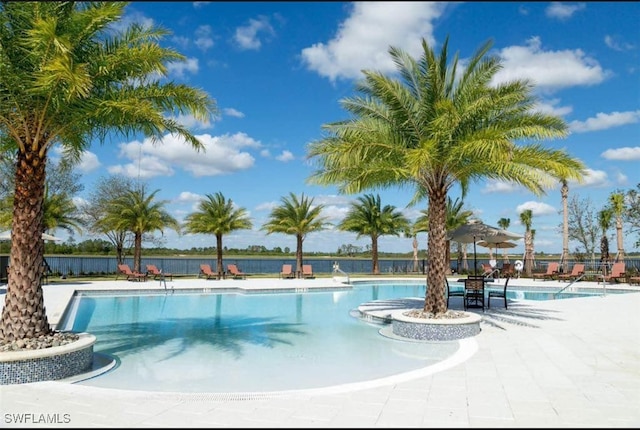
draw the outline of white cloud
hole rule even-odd
[[[187,203],[200,202],[201,198],[203,197],[199,194],[188,191],[184,191],[179,194],[179,195],[177,199],[178,202],[189,202]]]
[[[190,147],[184,140],[177,136],[167,135],[155,146],[149,138],[142,142],[136,141],[120,144],[120,157],[131,160],[129,164],[111,166],[107,169],[113,174],[118,173],[131,177],[149,178],[159,176],[172,176],[178,168],[188,172],[195,177],[223,175],[251,168],[254,164],[255,158],[244,149],[248,148],[258,150],[263,146],[257,141],[243,133],[238,133],[231,135],[213,136],[206,134],[196,136],[203,144],[205,151],[198,152]]]
[[[183,115],[185,114],[180,114],[176,117],[173,117],[173,119],[185,127],[191,129],[195,129],[202,130],[211,128],[212,124],[211,121],[201,121],[197,119],[191,114]]]
[[[485,187],[480,191],[483,193],[509,193],[518,191],[522,189],[522,187],[516,184],[500,181],[492,180],[488,180],[485,185]]]
[[[187,48],[190,42],[189,38],[181,36],[173,36],[171,40],[173,40],[171,41],[180,47],[180,48],[185,49]]]
[[[560,103],[560,99],[551,99],[544,101],[540,101],[532,108],[536,111],[544,114],[560,116],[565,116],[569,114],[573,111],[573,107],[569,106],[556,106]]]
[[[223,110],[223,114],[227,116],[235,117],[240,118],[244,118],[245,116],[245,114],[233,108],[224,108]]]
[[[171,62],[166,65],[168,74],[180,78],[184,77],[185,73],[188,72],[192,74],[196,74],[199,70],[198,59],[196,58],[189,58],[183,62]]]
[[[623,148],[609,149],[602,153],[601,156],[602,157],[609,160],[624,161],[640,161],[640,147],[621,147]]]
[[[634,45],[624,42],[619,41],[617,36],[605,35],[604,41],[607,46],[612,49],[616,51],[622,51],[634,49]]]
[[[249,24],[245,26],[236,28],[234,39],[241,49],[250,50],[257,50],[261,47],[262,41],[258,38],[259,34],[266,34],[267,36],[273,36],[275,32],[267,17],[262,16],[257,19],[249,19]]]
[[[88,151],[84,151],[81,157],[81,159],[78,165],[78,170],[83,173],[88,173],[97,169],[101,166],[101,164],[96,154],[92,152]]]
[[[526,210],[531,210],[533,216],[557,215],[558,210],[552,206],[548,204],[541,202],[529,201],[517,206],[516,211],[519,214]]]
[[[286,162],[291,161],[295,159],[294,155],[289,151],[287,150],[283,150],[281,154],[275,157],[278,161]]]
[[[351,14],[340,26],[334,38],[326,43],[319,42],[302,50],[301,54],[303,62],[308,69],[328,78],[333,82],[339,78],[361,78],[361,69],[371,69],[383,72],[394,72],[396,68],[388,53],[389,46],[399,47],[417,58],[422,52],[421,41],[423,37],[431,46],[435,44],[432,21],[441,16],[447,6],[445,2],[353,2]]]
[[[575,13],[586,8],[585,3],[579,3],[569,4],[558,2],[553,2],[546,8],[545,12],[546,16],[557,19],[562,20],[566,20],[570,18]]]
[[[611,185],[606,172],[599,170],[585,169],[584,181],[580,184],[573,180],[569,180],[568,182],[571,186],[580,187],[587,187],[602,188]]]
[[[594,117],[590,118],[585,121],[572,121],[569,125],[572,132],[580,133],[601,130],[605,130],[611,128],[630,124],[634,124],[640,121],[640,110],[637,111],[613,112],[609,114],[605,113],[599,113]]]
[[[552,92],[562,88],[577,86],[588,86],[598,84],[605,80],[611,73],[603,70],[599,63],[594,59],[585,55],[581,49],[572,50],[542,51],[540,37],[533,37],[527,41],[527,46],[510,46],[500,50],[499,54],[503,61],[503,69],[497,72],[491,84],[496,84],[517,79],[527,79],[533,82],[538,90]]]
[[[205,51],[210,48],[214,46],[213,38],[212,40],[211,35],[212,31],[210,25],[202,25],[197,28],[195,32],[196,39],[195,37],[194,43],[200,50]]]
[[[628,178],[629,177],[621,172],[617,172],[615,176],[616,176],[616,183],[621,186],[624,186],[628,184],[629,183]]]

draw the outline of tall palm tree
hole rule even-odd
[[[526,275],[530,277],[532,274],[534,253],[533,255],[533,236],[534,234],[531,228],[533,215],[532,210],[527,209],[520,212],[520,220],[522,224],[525,228],[524,243],[525,247],[525,257],[524,268]]]
[[[610,262],[609,245],[607,234],[608,230],[610,229],[612,220],[614,215],[614,210],[610,207],[601,210],[598,214],[598,222],[602,232],[600,243],[600,265],[605,275],[607,274],[606,268],[607,269]]]
[[[375,275],[380,274],[378,248],[378,240],[381,236],[388,235],[393,235],[398,236],[409,227],[409,220],[397,210],[395,206],[389,205],[382,206],[380,197],[379,195],[365,194],[351,204],[351,208],[345,217],[338,225],[339,230],[347,231],[357,233],[357,239],[363,236],[367,236],[371,239],[372,261],[372,273]]]
[[[231,199],[226,199],[221,191],[214,194],[206,194],[205,198],[199,204],[198,211],[191,213],[185,219],[184,228],[187,233],[213,234],[216,238],[217,264],[217,269],[218,279],[222,278],[224,273],[223,262],[223,235],[242,229],[252,229],[252,223],[245,208],[236,208]]]
[[[569,233],[568,210],[568,198],[569,190],[568,183],[566,179],[561,179],[561,193],[563,213],[563,228],[562,232],[563,242],[563,246],[561,258],[561,263],[563,273],[568,273],[569,240]]]
[[[502,229],[507,231],[510,226],[510,222],[511,222],[510,218],[505,218],[503,217],[498,220],[497,225]],[[503,261],[504,259],[504,255],[505,255],[503,250]]]
[[[293,193],[289,193],[289,195],[281,198],[281,205],[274,208],[271,212],[268,220],[262,227],[268,234],[279,233],[296,236],[296,276],[301,277],[303,259],[303,244],[304,240],[309,233],[325,229],[327,224],[325,217],[320,216],[324,205],[313,205],[313,198],[309,198],[303,194],[299,197]]]
[[[626,208],[624,192],[618,191],[613,193],[609,197],[609,203],[613,211],[615,217],[616,223],[617,251],[615,262],[624,261],[625,255],[624,247],[623,224],[623,218]]]
[[[159,140],[166,134],[178,135],[194,148],[202,149],[203,145],[188,129],[173,118],[179,114],[192,114],[200,120],[207,120],[215,110],[215,103],[201,90],[169,81],[162,81],[167,72],[166,63],[184,61],[186,57],[172,49],[161,47],[158,41],[169,33],[160,27],[131,24],[122,32],[115,26],[123,15],[128,2],[0,2],[0,153],[13,153],[17,155],[10,259],[11,267],[0,327],[0,338],[10,341],[22,338],[31,338],[51,333],[45,310],[41,284],[44,243],[40,236],[42,230],[45,172],[49,151],[56,144],[61,145],[65,159],[75,162],[94,140],[102,142],[111,132],[128,136],[138,132]]]
[[[134,271],[141,272],[141,255],[143,235],[159,230],[163,232],[167,227],[179,232],[181,227],[178,221],[167,212],[164,207],[168,201],[164,200],[155,201],[155,197],[159,189],[147,194],[145,185],[140,185],[137,189],[129,190],[114,200],[107,210],[102,221],[106,225],[120,231],[130,231],[134,237]]]
[[[502,67],[498,57],[485,57],[492,44],[486,42],[466,64],[466,68],[459,74],[457,54],[450,63],[447,38],[438,57],[426,41],[422,40],[423,53],[417,60],[398,48],[390,47],[389,52],[398,69],[400,79],[374,71],[364,71],[364,80],[356,84],[356,90],[362,95],[342,99],[341,104],[351,115],[350,119],[323,125],[328,136],[309,144],[308,157],[317,163],[317,169],[310,175],[309,182],[322,185],[337,185],[341,193],[359,193],[367,189],[412,186],[415,190],[412,204],[427,198],[429,215],[427,289],[424,311],[438,315],[447,312],[445,278],[448,263],[446,259],[446,200],[448,191],[457,183],[465,193],[471,182],[484,178],[499,179],[519,184],[537,194],[542,194],[559,177],[582,179],[584,165],[564,151],[546,148],[538,144],[524,144],[528,140],[539,140],[567,136],[567,126],[561,118],[534,110],[536,102],[531,83],[525,80],[516,80],[495,86],[489,84]]]

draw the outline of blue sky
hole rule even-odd
[[[322,124],[348,118],[338,101],[353,94],[354,82],[362,77],[362,68],[392,73],[395,69],[388,54],[389,45],[399,47],[418,57],[422,37],[438,50],[448,35],[450,52],[458,51],[462,62],[489,39],[494,41],[492,53],[502,58],[504,68],[495,79],[529,78],[535,83],[541,110],[562,116],[571,128],[568,138],[543,143],[555,149],[563,148],[586,164],[589,174],[583,184],[570,183],[570,197],[589,198],[595,211],[602,209],[611,191],[633,189],[640,181],[640,86],[639,81],[640,3],[636,2],[288,2],[134,2],[127,7],[123,23],[135,21],[160,25],[173,33],[162,41],[187,56],[186,63],[169,65],[171,79],[205,89],[216,102],[221,114],[207,123],[181,118],[204,143],[207,152],[198,154],[185,144],[168,137],[155,147],[142,136],[128,141],[119,138],[93,144],[78,167],[88,195],[98,178],[117,173],[139,178],[167,202],[166,207],[179,221],[197,208],[199,198],[219,191],[249,212],[255,229],[239,231],[224,237],[224,246],[242,248],[252,245],[295,249],[295,237],[283,235],[265,235],[260,229],[274,206],[290,193],[305,194],[326,207],[323,215],[337,225],[358,195],[339,195],[335,187],[308,186],[307,180],[313,170],[306,159],[307,144],[322,137]],[[524,233],[518,214],[525,209],[532,209],[536,252],[561,253],[561,199],[559,187],[551,188],[542,198],[511,184],[483,181],[472,184],[464,204],[486,223],[494,225],[502,217],[511,219],[510,231]],[[334,252],[343,244],[370,245],[369,240],[333,229],[308,235],[303,250]],[[368,190],[381,195],[382,203],[397,206],[412,220],[427,204],[406,208],[412,194],[408,189]],[[216,245],[212,235],[179,235],[171,230],[164,232],[165,246],[183,249]],[[381,251],[411,252],[410,239],[384,236],[380,241]],[[510,255],[523,254],[522,239]],[[420,249],[426,248],[426,233],[420,236]],[[625,243],[626,252],[632,251],[632,236]],[[456,188],[449,194],[453,199],[461,196]],[[89,237],[75,235],[76,242]],[[571,252],[578,243],[570,243]]]

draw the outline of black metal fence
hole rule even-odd
[[[117,271],[117,259],[112,256],[44,256],[51,275],[71,277],[115,275]],[[165,272],[180,276],[196,276],[199,272],[200,264],[209,264],[216,271],[216,257],[142,257],[142,268],[144,272],[146,264],[153,264]],[[303,263],[312,265],[314,273],[320,275],[333,273],[333,263],[338,263],[340,269],[349,274],[372,274],[372,261],[368,259],[340,258],[326,258],[305,258]],[[224,257],[223,262],[225,270],[227,264],[236,264],[243,272],[254,274],[276,275],[281,272],[283,264],[292,264],[295,268],[295,258],[291,257],[275,258],[246,258]],[[426,273],[427,261],[422,259],[415,262],[410,259],[380,259],[379,264],[381,273],[396,274]],[[625,258],[627,272],[634,273],[640,272],[640,257]],[[10,263],[9,256],[0,256],[0,279],[6,279],[6,268]],[[467,270],[458,270],[457,260],[452,260],[451,269],[457,273],[473,272],[474,261],[467,261]],[[599,262],[584,262],[587,271],[602,271]],[[535,260],[536,271],[543,271],[548,263],[555,260]],[[478,270],[481,270],[481,264],[488,263],[489,259],[477,259]],[[125,262],[133,269],[133,258],[125,258]],[[571,271],[574,261],[569,261],[569,271]],[[512,264],[517,259],[511,259]],[[498,267],[502,264],[499,260]]]

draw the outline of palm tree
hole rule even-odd
[[[289,196],[281,199],[282,204],[274,208],[269,215],[269,219],[262,227],[268,234],[277,233],[281,233],[296,236],[296,274],[299,278],[301,275],[303,260],[303,243],[308,233],[323,230],[326,226],[326,218],[320,216],[322,210],[324,205],[313,206],[313,198],[310,199],[303,194],[299,198],[293,193],[289,193]]]
[[[43,232],[52,231],[58,228],[64,229],[70,233],[77,232],[82,234],[82,226],[85,224],[78,214],[76,206],[71,197],[66,194],[61,193],[50,195],[48,191],[48,186],[45,189],[45,198],[43,204]]]
[[[105,226],[109,226],[118,231],[128,231],[134,234],[134,272],[141,272],[141,255],[143,235],[158,230],[162,232],[168,227],[180,233],[180,223],[164,209],[168,200],[154,201],[159,189],[147,194],[145,186],[141,185],[136,190],[129,190],[114,200],[107,210],[102,220]]]
[[[504,218],[500,218],[497,223],[500,228],[507,231],[510,225],[510,218],[506,218],[502,217]],[[504,251],[503,253],[503,261],[504,259]]]
[[[532,220],[533,214],[531,209],[525,209],[520,214],[520,220],[525,228],[524,242],[525,246],[525,257],[524,268],[526,275],[530,277],[532,275],[533,263],[533,237],[534,233],[531,228],[532,224]]]
[[[172,49],[160,47],[159,40],[169,33],[156,26],[130,25],[120,32],[115,25],[122,18],[127,2],[0,2],[0,145],[0,153],[16,153],[15,197],[12,223],[11,262],[6,298],[0,325],[0,338],[8,341],[51,334],[46,315],[41,284],[44,243],[40,235],[42,231],[45,173],[49,151],[56,143],[62,147],[65,159],[76,162],[94,139],[102,142],[113,133],[129,136],[139,132],[159,141],[166,133],[179,136],[196,149],[202,149],[203,145],[189,130],[173,118],[179,114],[192,114],[199,120],[207,120],[215,110],[215,103],[201,90],[169,81],[161,81],[167,74],[166,63],[184,61],[186,57]]]
[[[620,191],[612,193],[609,197],[609,200],[616,222],[617,252],[615,262],[624,261],[625,254],[624,247],[623,224],[623,216],[626,209],[624,193]]]
[[[567,180],[563,179],[561,181],[561,193],[563,212],[563,228],[562,232],[563,242],[563,248],[561,258],[561,268],[564,273],[568,273],[569,240],[569,233],[568,210],[568,197],[569,189]]]
[[[216,195],[206,194],[205,198],[199,204],[198,211],[187,215],[184,226],[187,233],[213,234],[216,238],[217,264],[217,269],[218,279],[222,278],[224,273],[223,266],[223,235],[242,229],[252,229],[252,224],[245,208],[235,208],[232,199],[226,199],[220,191],[214,194]]]
[[[372,259],[372,273],[375,275],[380,274],[378,248],[378,239],[384,235],[393,235],[398,236],[404,231],[409,228],[409,220],[397,211],[395,206],[391,205],[386,205],[382,208],[380,195],[365,194],[351,204],[351,208],[345,217],[338,225],[339,230],[347,231],[357,233],[357,238],[368,235],[371,241]]]
[[[342,99],[342,105],[351,115],[350,119],[323,125],[328,136],[309,144],[308,157],[317,162],[317,169],[310,175],[309,182],[322,185],[338,185],[339,192],[348,194],[359,193],[366,189],[413,186],[416,190],[411,205],[427,197],[429,213],[427,291],[423,311],[439,315],[447,312],[445,278],[448,263],[446,259],[446,200],[448,191],[457,183],[465,193],[471,182],[484,178],[499,179],[519,184],[539,195],[559,177],[582,179],[584,165],[564,151],[545,148],[539,144],[526,145],[524,141],[560,137],[567,135],[567,126],[561,118],[534,110],[536,102],[531,83],[525,80],[516,80],[495,86],[488,85],[502,67],[498,57],[484,57],[493,44],[486,42],[469,61],[464,71],[458,74],[458,56],[449,64],[447,38],[438,58],[426,41],[422,41],[423,55],[417,60],[398,48],[390,47],[389,52],[398,69],[400,79],[374,71],[364,71],[364,80],[356,84],[356,89],[362,95]]]
[[[601,229],[602,233],[600,244],[600,251],[601,255],[600,260],[600,265],[605,275],[607,274],[607,268],[610,261],[609,248],[609,244],[607,236],[607,233],[610,228],[614,213],[613,209],[609,207],[602,210],[598,213],[598,222]]]

